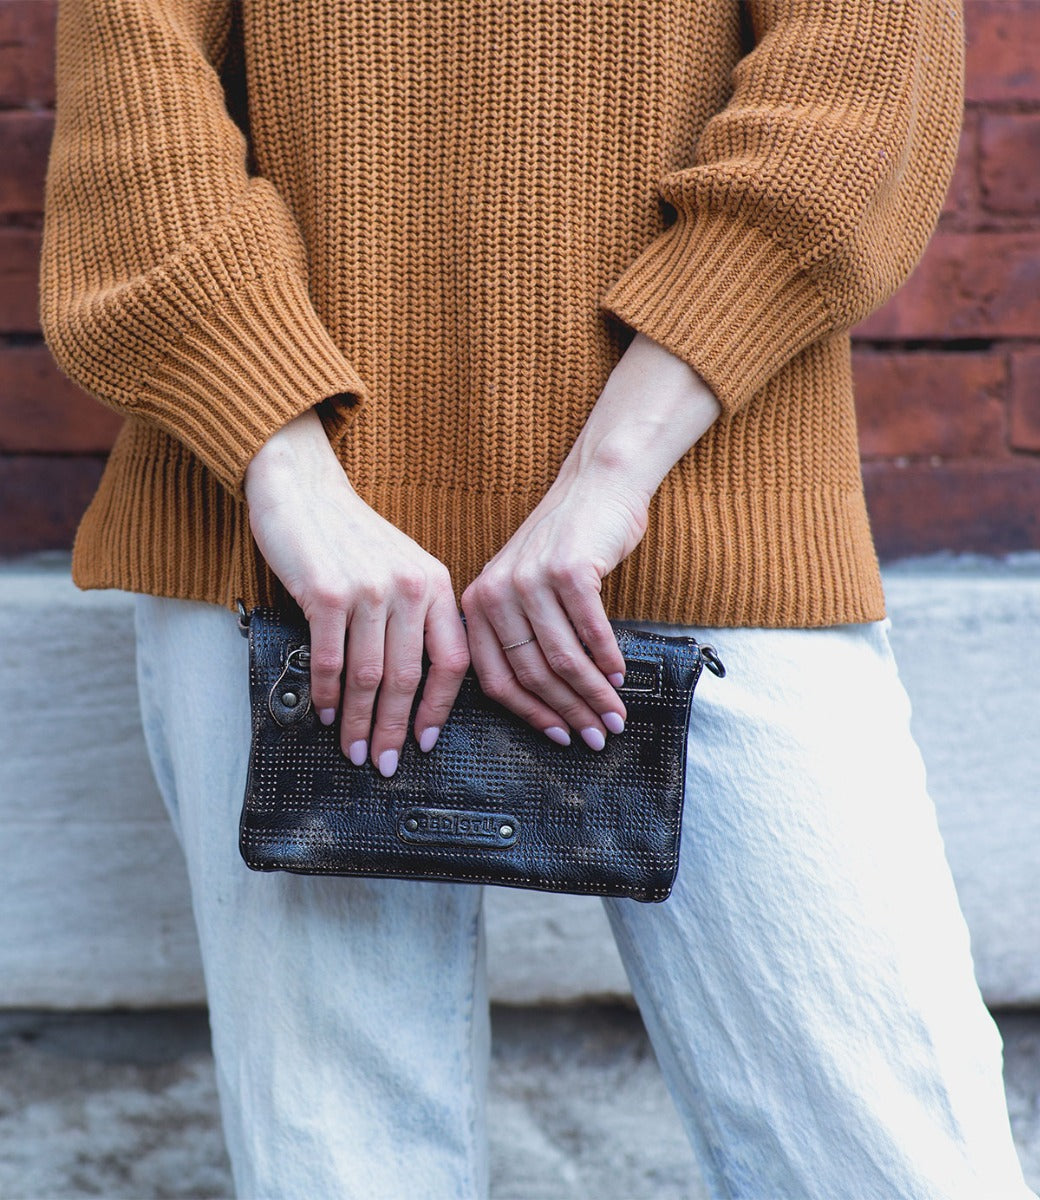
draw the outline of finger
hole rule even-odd
[[[337,607],[318,610],[310,619],[310,683],[312,704],[323,724],[332,725],[341,696],[341,676],[344,664],[345,648],[346,612]]]
[[[431,661],[414,724],[415,736],[423,752],[432,749],[440,729],[448,718],[470,661],[465,627],[459,617],[450,589],[437,594],[427,613],[425,631],[427,652]]]
[[[412,704],[421,679],[422,666],[424,606],[410,604],[400,609],[391,609],[386,626],[383,675],[376,704],[376,714],[372,734],[371,759],[386,778],[395,772],[407,733]]]
[[[360,766],[366,762],[375,697],[383,676],[384,649],[386,614],[384,608],[356,611],[352,616],[348,626],[341,720],[341,748],[354,764]]]
[[[481,609],[475,607],[467,613],[466,629],[470,654],[475,673],[485,694],[502,705],[559,744],[569,744],[570,738],[565,719],[538,697],[527,692],[519,685],[494,629]]]
[[[563,716],[570,726],[580,731],[584,740],[593,749],[603,749],[607,728],[596,711],[548,663],[539,635],[539,629],[544,636],[561,640],[560,630],[552,628],[552,621],[544,616],[547,608],[554,610],[558,621],[569,628],[569,622],[552,593],[545,593],[538,599],[543,611],[537,616],[522,609],[510,599],[504,599],[488,616],[504,647],[524,640],[521,630],[531,630],[534,640],[503,652],[511,666],[516,679],[524,690],[540,698]],[[558,663],[573,676],[577,670],[576,654],[587,660],[590,675],[598,674],[570,630],[571,654],[557,652]],[[606,681],[599,677],[603,688],[612,691]]]
[[[615,733],[622,732],[627,711],[616,690],[585,651],[567,613],[557,597],[549,593],[542,593],[536,602],[528,606],[526,614],[536,634],[539,647],[549,669],[560,679],[596,714],[604,727]],[[622,671],[625,660],[621,657]]]
[[[618,644],[616,636],[605,611],[599,589],[592,590],[575,578],[566,578],[558,581],[557,594],[579,639],[589,651],[596,666],[612,686],[620,687],[623,682],[625,670],[625,661]]]

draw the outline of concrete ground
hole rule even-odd
[[[86,1196],[140,1200],[224,1200],[233,1194],[221,1138],[205,1014],[197,1009],[156,1012],[97,1014],[0,1013],[0,1195],[6,1200],[70,1200]],[[637,1014],[627,1008],[588,1006],[554,1010],[494,1009],[495,1054],[489,1115],[494,1200],[699,1200],[703,1197],[685,1142]],[[1009,1111],[1026,1176],[1034,1190],[1040,1186],[1040,1011],[997,1014],[1005,1042]]]

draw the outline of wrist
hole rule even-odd
[[[633,470],[629,456],[608,446],[601,445],[587,455],[572,453],[563,464],[545,498],[548,504],[577,502],[584,508],[621,507],[634,514],[643,513],[647,511],[660,480],[653,481],[645,472]]]
[[[347,480],[330,445],[320,418],[314,409],[310,409],[283,425],[268,438],[248,463],[245,474],[245,486],[247,493],[250,486],[271,480],[310,480],[326,472],[337,473]]]
[[[649,503],[667,474],[719,416],[719,402],[705,386],[675,391],[625,391],[620,381],[611,380],[605,388],[601,403],[583,427],[558,475],[566,485],[601,488],[613,493],[624,492]]]

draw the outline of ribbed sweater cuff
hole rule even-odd
[[[683,359],[700,374],[719,400],[724,416],[733,416],[792,357],[834,326],[827,307],[816,287],[783,246],[764,233],[725,214],[680,211],[677,220],[653,240],[601,297],[601,307]]]
[[[252,280],[236,289],[221,305],[199,318],[167,351],[143,381],[131,407],[135,413],[155,422],[186,445],[237,499],[244,499],[243,483],[247,464],[267,439],[284,424],[325,399],[335,397],[341,409],[350,409],[368,398],[364,384],[332,340],[314,310],[305,285],[294,271],[281,270]]]

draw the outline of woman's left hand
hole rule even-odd
[[[639,332],[614,369],[550,490],[511,538],[462,594],[471,661],[484,692],[557,742],[567,744],[574,728],[593,749],[603,749],[607,732],[621,733],[627,713],[616,689],[623,682],[624,662],[600,596],[603,578],[634,550],[646,530],[650,500],[667,472],[721,413],[718,401],[694,369]]]
[[[560,744],[569,743],[569,729],[575,729],[594,750],[604,748],[606,732],[621,733],[627,713],[614,687],[621,685],[625,665],[600,598],[601,579],[633,550],[646,530],[647,502],[615,481],[561,476],[532,513],[461,597],[472,663],[485,692]]]

